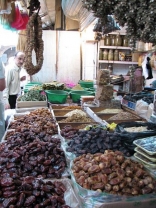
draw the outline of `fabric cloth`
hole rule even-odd
[[[9,95],[9,99],[10,109],[15,109],[16,107],[16,103],[17,95]]]
[[[4,69],[1,59],[0,60],[0,79],[4,79],[5,75],[4,77]],[[3,92],[0,91],[0,102],[2,102],[3,96]]]
[[[7,100],[9,99],[9,95],[18,95],[20,91],[20,74],[21,68],[20,68],[14,63],[12,63],[7,66],[6,66],[5,70],[6,80],[6,87],[4,91],[3,92],[3,97],[6,101]]]
[[[152,69],[150,62],[150,58],[148,56],[147,59],[146,67],[148,71],[148,77],[145,79],[152,79],[153,78]]]

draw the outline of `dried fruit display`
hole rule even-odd
[[[109,19],[109,15],[113,15],[114,18],[117,23],[121,26],[127,26],[126,29],[127,38],[131,40],[131,46],[133,47],[136,40],[153,43],[154,44],[156,44],[156,36],[155,32],[156,24],[156,13],[155,0],[146,1],[142,0],[133,1],[125,0],[108,0],[110,1],[104,0],[105,1],[100,0],[96,1],[96,0],[89,1],[91,0],[82,0],[84,7],[93,12],[96,17],[99,18],[100,25],[99,29],[101,29],[101,30],[97,32],[102,32],[102,29],[105,29],[105,25],[110,24]]]
[[[109,149],[112,150],[118,150],[122,151],[125,155],[125,156],[129,156],[133,154],[133,151],[130,151],[127,146],[125,146],[120,136],[120,134],[116,133],[110,133],[105,130],[101,127],[96,127],[98,128],[92,128],[89,130],[79,131],[75,133],[77,134],[71,136],[67,136],[72,140],[68,141],[68,146],[66,150],[73,153],[77,156],[84,154],[90,153],[94,154],[95,153],[99,153],[99,152],[103,153],[107,150]],[[66,135],[70,135],[70,131],[69,134],[63,134]]]
[[[12,173],[5,173],[1,178],[0,189],[1,187],[0,198],[0,207],[2,208],[25,207],[35,208],[44,207],[53,207],[70,208],[66,203],[64,197],[64,196],[66,189],[65,185],[62,182],[58,181],[42,181],[41,179],[37,179],[31,176],[25,177],[21,179],[16,174]]]
[[[33,75],[40,71],[43,63],[43,48],[42,31],[42,23],[41,18],[37,13],[33,13],[30,18],[27,25],[26,30],[26,41],[25,58],[25,64],[24,66],[26,70],[29,75]],[[34,50],[36,54],[36,60],[37,64],[34,66],[32,62],[32,51]]]
[[[144,194],[155,193],[156,191],[156,181],[148,172],[144,170],[141,164],[130,159],[125,158],[121,152],[117,151],[113,152],[114,151],[105,151],[104,155],[103,153],[92,154],[84,154],[74,159],[72,170],[75,177],[77,183],[81,186],[86,189],[93,190],[101,192],[107,192],[111,194],[131,196],[135,196]]]
[[[60,178],[64,172],[66,167],[66,161],[64,153],[61,147],[61,143],[60,139],[55,137],[51,137],[51,135],[47,135],[43,132],[36,133],[28,129],[21,129],[21,132],[15,132],[13,136],[8,137],[5,143],[0,144],[0,175],[6,173],[14,173],[21,177],[30,176],[46,178]]]
[[[47,109],[41,108],[42,109],[38,109],[32,112],[29,113],[31,114],[21,116],[17,118],[16,117],[16,121],[12,121],[9,126],[9,129],[15,129],[20,132],[23,129],[30,129],[35,133],[42,133],[46,135],[46,134],[51,135],[57,134],[58,132],[58,127],[54,118],[52,118],[52,116],[51,112]]]

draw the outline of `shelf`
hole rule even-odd
[[[113,61],[103,60],[99,60],[99,63],[108,63],[121,64],[130,64],[128,65],[134,64],[138,65],[138,62],[126,61]]]
[[[101,49],[122,49],[127,50],[131,50],[133,49],[129,47],[115,46],[100,46]]]

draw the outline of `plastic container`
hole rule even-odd
[[[134,140],[133,143],[140,148],[149,155],[156,155],[156,136],[150,136],[152,137],[148,137],[140,139]]]
[[[80,101],[81,96],[86,95],[95,95],[95,93],[90,91],[71,91],[70,96],[71,94],[71,98],[74,103],[79,103]]]
[[[67,98],[69,94],[68,92],[61,90],[45,90],[45,92],[47,96],[47,100],[51,103],[59,104],[63,104],[66,103]]]
[[[81,87],[88,88],[92,88],[93,86],[93,81],[86,81],[80,80],[79,83]]]

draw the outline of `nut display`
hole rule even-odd
[[[127,112],[121,112],[109,118],[108,120],[127,120],[134,119],[138,119],[138,117],[131,113]]]
[[[107,192],[111,194],[131,196],[135,196],[144,194],[155,193],[156,191],[156,182],[148,172],[144,170],[142,165],[137,162],[131,160],[124,157],[122,153],[118,151],[112,152],[114,151],[107,150],[104,154],[100,153],[92,154],[84,154],[74,159],[72,170],[75,177],[77,183],[81,186],[86,189],[98,191],[103,192]]]
[[[58,123],[62,123],[75,122],[82,122],[80,123],[85,122],[92,122],[94,121],[90,118],[86,116],[83,116],[77,113],[78,114],[73,114],[73,115],[66,118],[67,119],[63,119],[59,121],[58,122]]]

